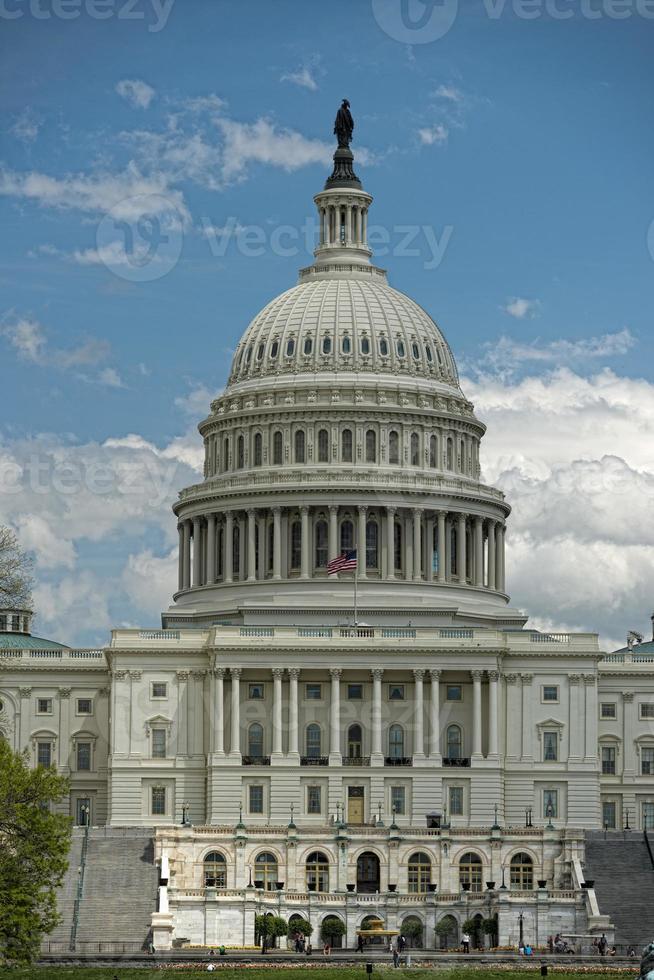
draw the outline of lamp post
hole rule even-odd
[[[190,803],[186,801],[182,803],[182,826],[187,827],[191,825],[188,819],[188,812],[190,808]]]
[[[553,830],[555,829],[552,823],[552,818],[554,814],[554,809],[551,801],[549,801],[546,808],[546,817],[548,818],[548,822],[546,826],[546,830]]]
[[[522,910],[521,910],[518,916],[519,932],[519,944],[522,948],[524,945],[524,918]]]
[[[626,806],[625,811],[625,817],[624,830],[630,830],[629,817],[630,812],[630,808]]]
[[[89,825],[89,820],[90,808],[88,805],[81,805],[80,810],[82,817],[82,825],[87,829]]]

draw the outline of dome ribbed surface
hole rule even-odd
[[[390,287],[380,273],[379,281],[335,276],[297,285],[271,301],[253,320],[243,336],[235,354],[229,383],[274,375],[323,371],[389,373],[425,377],[458,388],[458,374],[450,348],[434,321],[418,304],[404,294]]]

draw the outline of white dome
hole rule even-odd
[[[255,317],[245,332],[234,356],[229,383],[278,375],[337,371],[341,375],[348,372],[402,375],[425,377],[458,389],[457,369],[449,346],[434,321],[416,302],[387,284],[383,271],[370,266],[366,272],[338,274],[334,269],[326,276],[304,281],[275,298]],[[315,266],[303,274],[310,275]]]

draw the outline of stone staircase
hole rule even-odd
[[[46,942],[69,945],[73,919],[73,912],[77,889],[81,859],[84,834],[84,829],[75,827],[72,832],[71,846],[69,854],[69,865],[63,880],[62,885],[57,891],[57,907],[62,920],[52,933],[45,937]]]
[[[617,944],[633,944],[638,951],[644,944],[654,941],[654,868],[643,832],[637,831],[586,831],[584,873],[587,879],[593,879],[600,912],[609,915],[615,926],[615,939]]]

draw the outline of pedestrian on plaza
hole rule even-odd
[[[362,936],[359,933],[357,941],[357,951],[360,953],[364,952],[363,951],[363,947],[364,945]]]
[[[395,968],[399,968],[399,963],[400,959],[399,952],[397,946],[394,946],[392,950],[393,965]]]
[[[462,935],[461,940],[462,945],[464,954],[469,954],[470,950],[471,936],[465,931]]]
[[[402,934],[399,938],[399,952],[403,952],[406,946],[406,940],[405,938]]]
[[[601,956],[605,956],[608,948],[608,942],[604,933],[603,933],[599,940],[598,944],[599,952]]]

